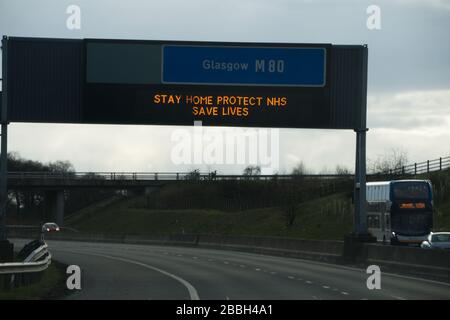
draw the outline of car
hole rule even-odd
[[[421,248],[434,249],[450,249],[450,232],[437,232],[435,233],[430,233],[430,234],[427,238],[427,240],[423,241],[421,245]]]
[[[55,223],[51,222],[47,223],[45,223],[42,227],[42,232],[56,232],[60,231],[60,230],[59,226]]]

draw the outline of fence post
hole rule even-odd
[[[414,163],[414,175],[417,175],[417,163]]]
[[[442,171],[442,157],[440,157],[439,160],[439,171]]]
[[[427,173],[429,173],[430,169],[429,165],[430,163],[429,159],[428,161],[427,159]]]

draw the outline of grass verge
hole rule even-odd
[[[347,197],[345,193],[339,193],[298,204],[296,215],[292,223],[288,223],[288,218],[283,207],[272,207],[231,212],[209,209],[163,210],[142,208],[139,204],[143,199],[137,197],[115,203],[105,207],[100,207],[81,213],[72,222],[70,226],[82,232],[111,234],[116,233],[139,234],[194,233],[234,235],[274,236],[325,239],[342,239],[342,235],[350,232],[353,223],[351,199]]]
[[[8,291],[0,291],[0,300],[46,300],[59,299],[68,294],[65,281],[66,277],[66,265],[60,263],[56,261],[52,261],[52,263],[44,273],[40,281],[31,285],[15,288]]]

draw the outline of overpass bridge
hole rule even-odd
[[[159,187],[168,183],[178,182],[207,181],[231,181],[240,180],[244,181],[253,180],[267,181],[280,180],[291,180],[300,178],[305,179],[340,179],[345,178],[352,179],[354,175],[350,174],[339,175],[335,174],[281,175],[219,175],[213,172],[207,173],[192,172],[188,173],[174,173],[154,172],[150,173],[138,172],[71,172],[67,173],[61,172],[8,172],[8,187],[12,189],[17,188],[38,188],[47,189],[62,188],[66,189],[73,188],[84,188],[88,187],[103,188],[125,189],[134,188]]]
[[[222,175],[215,172],[203,173],[196,171],[179,173],[161,172],[8,172],[7,180],[9,189],[36,189],[43,190],[50,209],[58,224],[63,225],[64,207],[64,191],[73,188],[110,188],[118,190],[133,189],[144,189],[147,194],[155,188],[159,188],[166,184],[198,181],[199,182],[230,181],[246,181],[250,180],[267,181],[281,180],[286,181],[298,179],[318,179],[330,181],[337,180],[354,180],[354,174],[277,175]],[[446,157],[400,167],[396,169],[366,176],[368,180],[392,179],[396,177],[414,177],[420,174],[449,169],[450,165],[450,157]]]
[[[64,221],[64,213],[65,191],[77,188],[108,188],[118,190],[140,189],[148,194],[156,188],[159,188],[168,183],[177,183],[192,182],[207,183],[221,181],[245,181],[254,180],[265,181],[282,180],[286,181],[296,179],[325,179],[329,180],[336,179],[353,179],[353,175],[338,175],[334,174],[324,175],[259,175],[255,176],[243,175],[219,175],[214,172],[206,173],[202,173],[196,171],[180,173],[156,172],[144,173],[146,172],[8,172],[7,180],[9,189],[36,189],[44,191],[48,209],[58,225],[62,226]]]
[[[8,185],[10,189],[19,188],[66,189],[73,188],[84,188],[88,187],[121,189],[155,187],[159,187],[167,183],[176,182],[201,181],[255,180],[269,181],[276,180],[291,180],[300,178],[305,179],[354,179],[354,174],[323,174],[287,175],[283,174],[267,175],[225,175],[214,172],[202,173],[198,171],[190,172],[81,172],[8,172]],[[422,174],[437,171],[445,170],[450,168],[450,156],[402,166],[392,170],[367,175],[368,179],[378,180],[381,178],[389,178],[402,176],[407,177],[413,177]]]

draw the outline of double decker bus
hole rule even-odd
[[[433,222],[433,196],[431,183],[427,180],[392,180],[394,181],[370,182],[366,184],[367,212],[367,221],[368,231],[380,241],[384,242],[389,240],[391,244],[395,245],[402,244],[415,244],[420,245],[426,238],[432,230]]]

